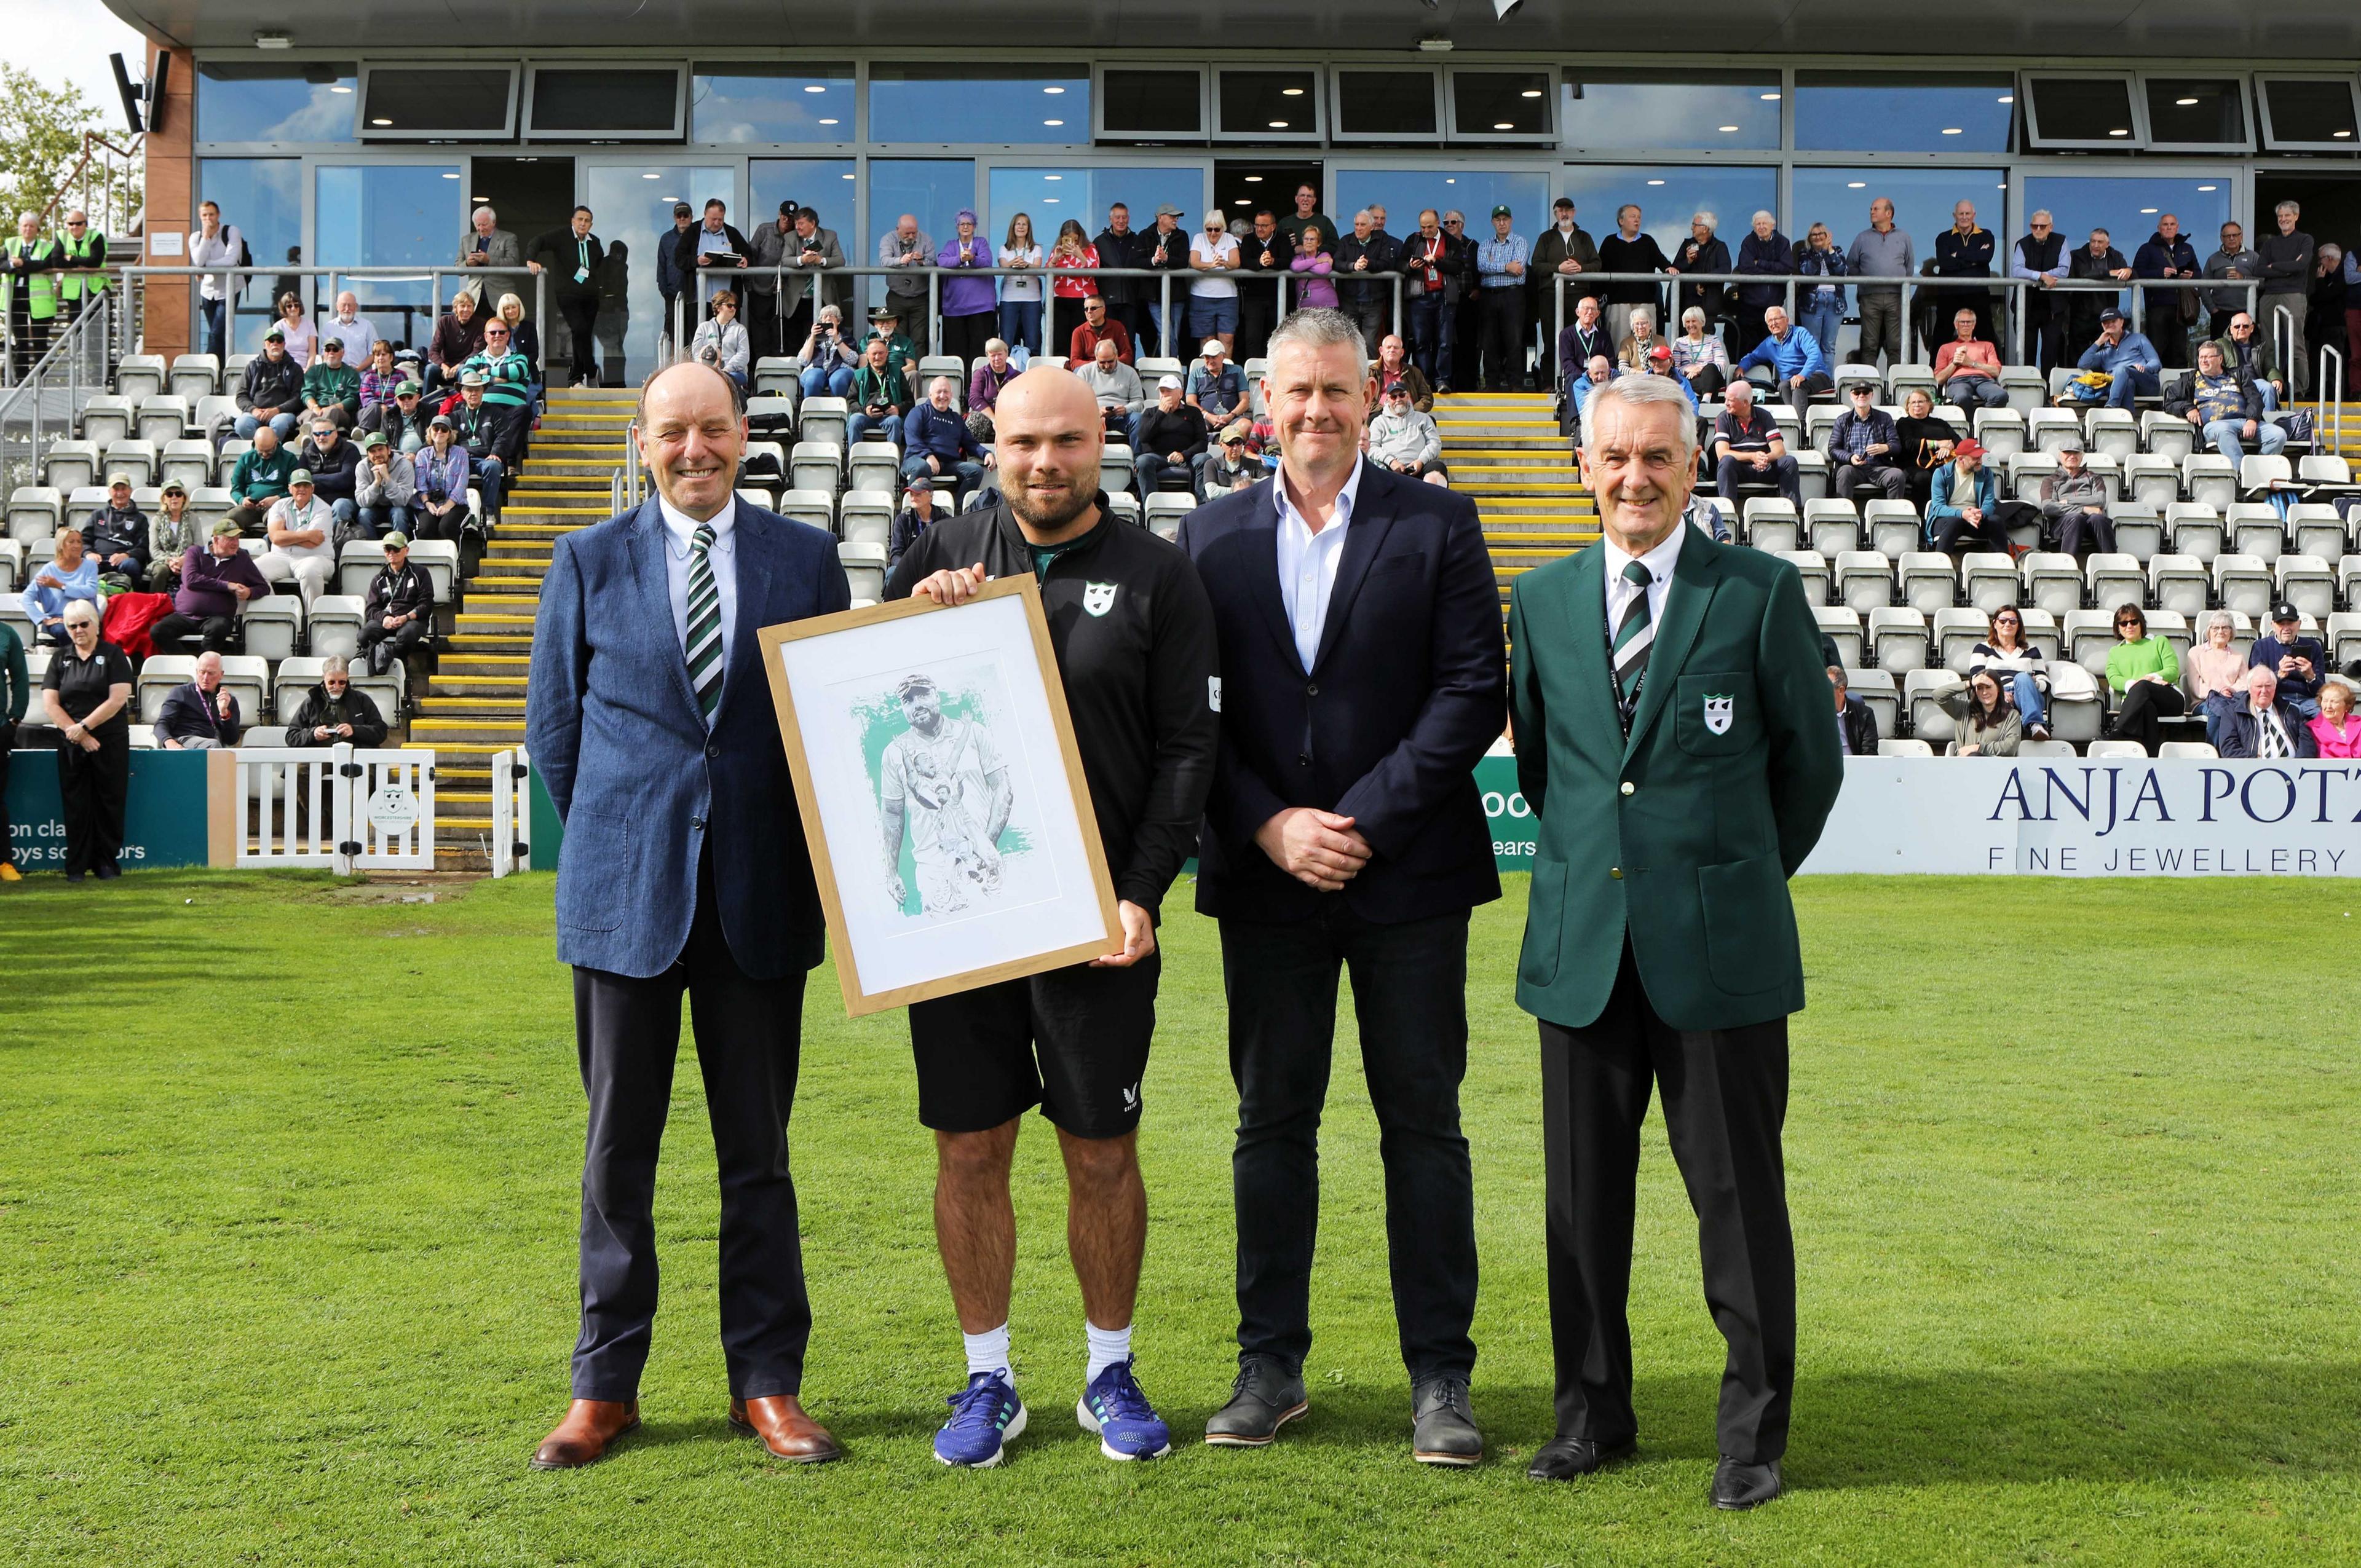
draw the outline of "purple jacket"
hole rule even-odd
[[[1021,372],[1013,359],[1003,373],[994,374],[988,357],[976,361],[968,389],[968,406],[971,410],[989,411],[995,406],[998,390]]]
[[[227,586],[232,583],[246,585],[251,596],[259,597],[272,591],[251,557],[243,548],[226,558],[213,554],[203,544],[189,546],[181,557],[181,586],[175,594],[174,608],[178,613],[198,619],[237,615],[241,602]]]
[[[994,280],[988,277],[945,277],[940,283],[940,313],[946,317],[993,313],[996,310],[996,291]],[[961,240],[955,235],[941,246],[935,260],[943,268],[987,268],[995,264],[992,245],[980,236],[968,242],[972,257],[963,262],[960,258]]]

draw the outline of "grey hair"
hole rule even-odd
[[[2301,218],[2301,208],[2299,203],[2291,200],[2279,202],[2274,208],[2275,215],[2283,214]]]
[[[1351,317],[1334,308],[1315,307],[1298,310],[1288,315],[1268,339],[1265,357],[1275,362],[1282,348],[1301,345],[1316,351],[1341,345],[1349,345],[1356,362],[1366,364],[1369,357],[1364,337]]]
[[[1680,317],[1680,323],[1685,329],[1693,322],[1703,326],[1707,321],[1705,313],[1700,307],[1691,306],[1683,311]]]
[[[1701,210],[1693,214],[1691,222],[1693,226],[1702,225],[1711,232],[1718,230],[1718,217],[1710,210]]]
[[[2028,222],[2032,219],[2050,219],[2054,225],[2054,214],[2047,208],[2036,210],[2028,215]]]
[[[1365,207],[1354,213],[1352,221],[1356,222],[1367,218],[1374,224],[1376,218],[1370,209]]]
[[[485,204],[478,207],[471,215],[471,222],[473,217],[480,217],[489,218],[497,224],[497,214],[491,206]]]
[[[1741,377],[1731,379],[1724,392],[1725,402],[1730,394],[1742,389],[1747,392],[1750,401],[1757,395],[1752,380]]]
[[[1758,210],[1752,215],[1750,223],[1760,223],[1767,221],[1776,226],[1776,215],[1767,210]]]
[[[1696,414],[1685,388],[1671,377],[1650,375],[1626,375],[1598,386],[1586,400],[1582,416],[1583,446],[1587,452],[1594,446],[1596,427],[1601,410],[1613,402],[1635,408],[1658,405],[1673,407],[1680,416],[1677,422],[1685,464],[1694,466],[1698,447]]]
[[[1634,325],[1642,319],[1646,321],[1652,332],[1657,324],[1653,308],[1646,305],[1634,305],[1630,313],[1630,319]]]
[[[1202,222],[1227,228],[1228,220],[1224,210],[1217,207],[1207,211]]]
[[[341,654],[328,655],[324,661],[321,673],[324,679],[328,675],[334,674],[342,674],[349,676],[349,658]]]
[[[103,619],[95,606],[88,599],[76,598],[69,600],[60,618],[69,625],[86,618],[93,625],[103,625]]]

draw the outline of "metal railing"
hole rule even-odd
[[[55,318],[62,326],[20,381],[0,393],[0,496],[35,482],[52,443],[71,437],[89,398],[109,389],[112,370],[107,349],[114,337],[113,319],[118,308],[112,291],[92,299],[77,316]]]
[[[489,852],[491,876],[498,878],[532,868],[531,852],[530,758],[525,747],[496,751],[491,760],[492,822]]]
[[[2343,455],[2343,432],[2342,425],[2345,384],[2345,353],[2323,343],[2319,348],[2315,378],[2312,390],[2315,402],[2323,406],[2316,412],[2313,450],[2319,450],[2323,430],[2329,432],[2328,443],[2332,452]]]
[[[529,279],[533,286],[528,318],[544,335],[541,345],[544,360],[550,348],[549,273],[524,267],[437,265],[423,268],[313,266],[290,263],[277,266],[222,267],[136,265],[108,269],[120,274],[126,294],[136,298],[124,312],[120,352],[133,352],[144,319],[147,280],[177,278],[190,280],[190,343],[204,344],[202,305],[194,280],[206,277],[235,280],[224,301],[224,354],[241,351],[237,323],[240,313],[265,325],[276,317],[276,286],[262,313],[237,311],[246,280],[257,278],[295,280],[299,297],[313,292],[301,286],[307,280],[324,277],[333,283],[426,283],[426,301],[361,301],[357,313],[399,345],[425,349],[434,323],[448,307],[445,280],[455,280],[451,291],[478,278]],[[316,298],[306,300],[307,322],[324,335],[329,331],[337,286],[325,291],[331,310],[320,312]],[[393,314],[401,317],[401,332],[384,331],[379,321]],[[499,296],[488,291],[478,314],[488,314]],[[356,357],[347,363],[360,369],[367,362]],[[419,332],[419,317],[424,317],[424,333]]]
[[[1316,275],[1292,272],[1248,273],[1243,268],[1219,270],[1071,267],[987,268],[898,267],[880,265],[852,265],[807,268],[781,265],[769,269],[775,291],[783,291],[788,279],[809,280],[814,288],[840,278],[928,279],[928,338],[925,353],[941,352],[940,293],[943,279],[1022,279],[1040,281],[1043,294],[1042,306],[1040,343],[1023,345],[1030,355],[1065,358],[1063,352],[1051,353],[1053,286],[1060,278],[1155,280],[1159,281],[1162,346],[1168,353],[1174,337],[1174,307],[1175,282],[1184,286],[1181,299],[1184,313],[1189,301],[1186,286],[1204,280],[1236,283],[1242,302],[1248,288],[1268,286],[1274,295],[1273,326],[1289,313],[1289,289]],[[660,353],[660,364],[685,355],[703,313],[701,298],[693,304],[691,289],[673,296],[667,344],[671,357]],[[1372,271],[1319,273],[1318,278],[1338,286],[1358,282],[1390,282],[1389,329],[1398,334],[1403,328],[1403,271]],[[739,282],[758,268],[704,269],[697,276],[701,283],[716,277]],[[778,354],[795,357],[801,345],[781,344]],[[829,301],[823,292],[820,302],[853,306],[851,301]],[[744,320],[744,292],[740,288],[741,321]],[[1068,296],[1071,305],[1079,310],[1082,300]],[[849,334],[857,343],[862,335],[848,325]],[[699,313],[697,323],[689,319],[692,307]],[[1006,302],[995,299],[994,312]],[[758,346],[752,356],[765,356]]]

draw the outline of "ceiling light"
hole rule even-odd
[[[2218,190],[2218,186],[2209,184],[2207,185],[2202,185],[2196,188],[2201,192],[2213,192]]]
[[[1848,181],[1848,189],[1853,189],[1857,190],[1865,188],[1865,181]]]
[[[2108,133],[2110,137],[2127,137],[2130,133],[2129,128],[2113,128]]]
[[[1049,174],[1044,177],[1046,181],[1053,182],[1062,181],[1063,175],[1052,173],[1053,174]]]
[[[339,83],[332,85],[329,90],[332,93],[342,94],[351,94],[355,90],[353,86]]]
[[[675,196],[669,195],[664,195],[659,197],[659,203],[677,203],[678,199]]]
[[[2175,99],[2177,106],[2196,106],[2200,101],[2198,97],[2192,96],[2185,96]]]
[[[825,84],[807,84],[803,89],[806,93],[817,94],[825,93],[827,89]]]
[[[443,179],[456,181],[460,178],[456,171],[446,171],[442,174]]]
[[[857,177],[852,173],[848,172],[841,175],[840,178],[845,181],[851,181]]]
[[[1445,184],[1455,184],[1455,177],[1446,177]]]
[[[2159,209],[2153,207],[2147,207],[2139,210],[2142,215],[2155,215],[2158,214]]]
[[[1452,39],[1442,37],[1426,37],[1419,39],[1417,48],[1423,52],[1449,52],[1454,47]]]
[[[1063,86],[1058,85],[1044,86],[1043,92],[1049,95],[1059,95],[1063,93],[1066,90]]]
[[[1962,127],[1946,127],[1942,129],[1941,134],[1947,136],[1955,136],[1962,134]]]
[[[1062,126],[1065,122],[1060,118],[1048,118],[1043,121],[1044,126]]]
[[[2332,137],[2337,138],[2349,138],[2354,135],[2350,129],[2339,129],[2332,132]]]
[[[661,172],[652,172],[643,174],[643,180],[652,181],[657,181],[663,178]]]
[[[2013,104],[2013,95],[2001,95],[1995,101],[2002,104]]]
[[[1543,96],[1543,91],[1539,89],[1527,89],[1521,93],[1521,98],[1530,99],[1538,99]]]
[[[291,48],[291,39],[289,34],[283,31],[270,31],[258,30],[253,37],[257,49],[270,50],[283,50]]]
[[[1655,187],[1661,186],[1664,184],[1664,181],[1661,179],[1652,179],[1646,182],[1649,186]]]
[[[820,118],[817,123],[822,126],[835,126],[840,123],[838,118]]]
[[[1493,129],[1504,131],[1514,130],[1513,122],[1494,122]]]
[[[1718,127],[1719,132],[1726,134],[1737,132],[1740,127],[1734,125],[1725,125]]]
[[[1767,92],[1760,94],[1761,101],[1776,102],[1781,100],[1782,94],[1777,92]]]
[[[385,127],[392,126],[393,122],[390,118],[377,117],[372,119],[370,123],[373,126]]]
[[[1044,204],[1060,204],[1060,198],[1048,197],[1044,199]]]
[[[1268,122],[1269,128],[1279,129],[1288,128],[1289,122],[1285,120],[1273,120]]]
[[[1304,89],[1301,87],[1290,87],[1282,90],[1282,95],[1293,97],[1304,95]]]
[[[1263,182],[1264,177],[1260,175],[1249,175],[1244,177],[1246,181],[1249,183]],[[1052,176],[1050,178],[1054,179],[1060,177]]]

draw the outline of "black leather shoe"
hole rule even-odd
[[[1257,1354],[1243,1361],[1229,1401],[1207,1420],[1205,1442],[1217,1446],[1266,1446],[1272,1442],[1282,1425],[1308,1411],[1308,1399],[1300,1373],[1291,1373],[1273,1358]]]
[[[1429,1379],[1413,1386],[1413,1459],[1422,1464],[1458,1467],[1474,1466],[1482,1457],[1483,1439],[1472,1418],[1467,1379],[1449,1375]]]
[[[1560,1436],[1553,1438],[1537,1451],[1526,1475],[1532,1479],[1542,1481],[1573,1480],[1599,1471],[1618,1460],[1631,1456],[1635,1452],[1635,1441],[1628,1438],[1616,1442],[1604,1444],[1580,1437]]]
[[[1749,1464],[1724,1457],[1719,1462],[1712,1482],[1711,1498],[1714,1508],[1724,1510],[1743,1510],[1759,1507],[1777,1497],[1783,1490],[1779,1463]]]

